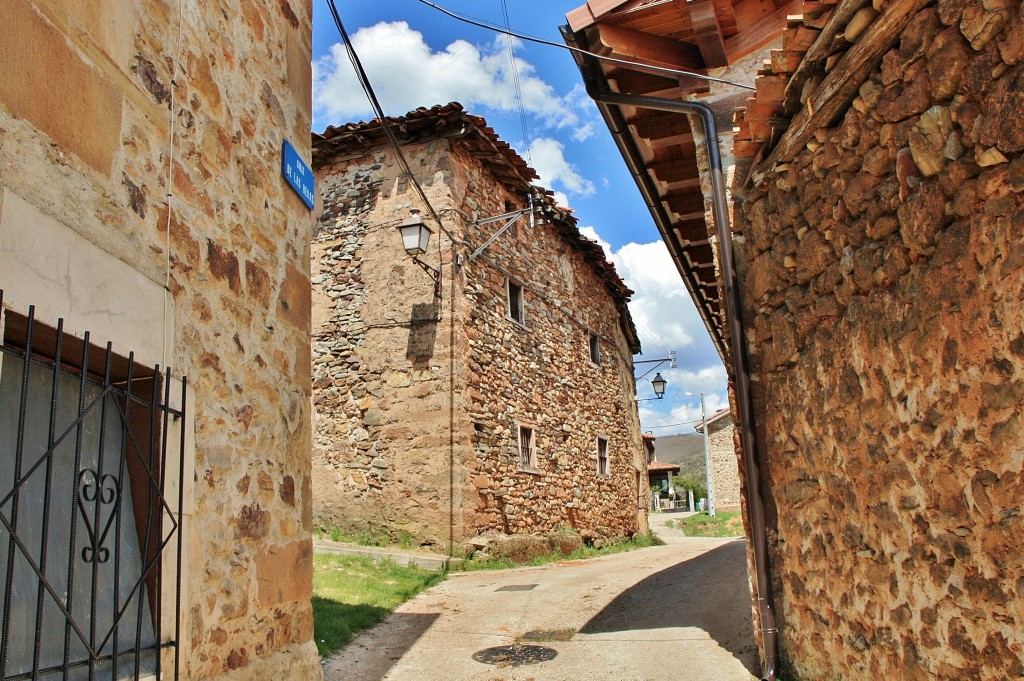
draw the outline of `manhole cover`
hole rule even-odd
[[[478,662],[495,665],[503,667],[508,666],[516,667],[531,664],[535,664],[552,660],[558,655],[557,651],[551,648],[535,645],[516,645],[500,646],[484,649],[473,654],[473,659]]]
[[[528,591],[533,589],[537,587],[537,584],[521,584],[519,585],[509,585],[498,588],[496,591],[509,591],[513,592],[520,591]]]

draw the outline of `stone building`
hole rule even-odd
[[[1020,524],[1024,431],[1019,408],[1024,362],[1020,293],[1024,288],[1021,231],[1024,213],[1024,6],[1015,1],[842,0],[835,2],[797,2],[784,8],[790,16],[767,35],[771,50],[735,120],[732,179],[734,234],[719,243],[721,289],[710,292],[717,303],[735,290],[734,314],[708,326],[729,362],[745,463],[744,500],[767,676],[799,679],[940,678],[973,679],[1016,678],[1024,674],[1024,568]],[[626,21],[678,59],[744,39],[715,2],[718,30],[701,30],[699,21],[674,34],[642,12],[618,13],[614,3],[570,15],[570,38],[585,48]],[[617,107],[602,109],[644,186],[652,187],[701,161],[696,149],[667,164],[629,156],[630,147],[665,149],[672,125],[666,116],[661,128],[616,125]],[[581,59],[590,88],[680,100],[679,93],[645,74],[614,75]],[[697,273],[716,265],[710,249],[685,264]],[[692,233],[675,232],[695,252],[709,238],[695,227]],[[666,204],[663,184],[651,207],[656,220]],[[700,306],[710,307],[702,289],[689,288]],[[734,270],[726,258],[735,249]]]
[[[330,128],[313,138],[314,167],[320,191],[313,251],[313,314],[314,490],[316,523],[352,534],[367,533],[457,551],[464,542],[486,533],[543,533],[565,528],[597,541],[646,531],[647,480],[631,362],[640,345],[626,306],[630,294],[597,244],[581,236],[571,215],[531,183],[535,172],[480,119],[453,102],[389,120],[417,180],[442,224],[440,228],[401,168],[379,120]],[[403,249],[397,226],[410,217],[410,208],[420,209],[434,233],[427,252],[414,261]],[[441,271],[437,289],[430,272]]]
[[[735,444],[735,427],[730,408],[726,408],[717,412],[707,419],[707,425],[702,421],[694,427],[699,433],[704,434],[704,427],[708,428],[707,444],[710,455],[710,462],[713,499],[716,511],[735,511],[740,509],[741,503],[740,467],[737,460]]]
[[[244,2],[229,9],[217,4],[125,1],[8,0],[0,24],[0,273],[3,351],[0,355],[0,549],[2,678],[26,678],[48,668],[101,678],[169,678],[196,679],[320,678],[318,659],[312,640],[308,262],[311,223],[308,209],[281,179],[279,153],[286,138],[309,157],[311,6],[307,1]]]

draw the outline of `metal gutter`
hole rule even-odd
[[[741,435],[742,450],[749,503],[758,609],[764,654],[763,681],[776,681],[778,670],[778,634],[768,566],[768,547],[764,501],[761,492],[761,473],[758,463],[750,376],[740,310],[738,283],[732,252],[732,238],[717,129],[712,111],[705,104],[612,92],[604,79],[588,78],[582,58],[577,57],[588,94],[605,110],[624,121],[619,107],[624,105],[683,114],[695,114],[702,119],[706,139],[711,181],[713,214],[719,241],[719,255],[732,348],[732,353]],[[636,148],[620,138],[627,134],[625,126],[609,126],[619,148]],[[644,166],[636,163],[636,157],[623,153],[632,174]],[[563,26],[563,37],[575,44],[575,37]],[[649,195],[643,189],[645,201],[649,201]],[[659,223],[659,231],[665,232]]]

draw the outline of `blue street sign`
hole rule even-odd
[[[311,211],[314,207],[315,200],[314,187],[314,175],[309,166],[303,161],[289,141],[284,140],[282,151],[282,175],[294,191],[304,202]]]

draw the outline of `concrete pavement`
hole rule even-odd
[[[667,545],[592,559],[508,570],[453,574],[447,581],[406,602],[377,627],[360,635],[347,648],[323,662],[326,681],[479,681],[578,680],[651,681],[681,677],[734,681],[750,681],[758,660],[752,632],[743,540],[687,538],[662,523],[681,514],[654,514],[651,525]],[[507,652],[554,658],[517,667],[506,663],[486,664],[473,658],[487,648],[517,644],[542,646],[539,650],[515,648]]]

